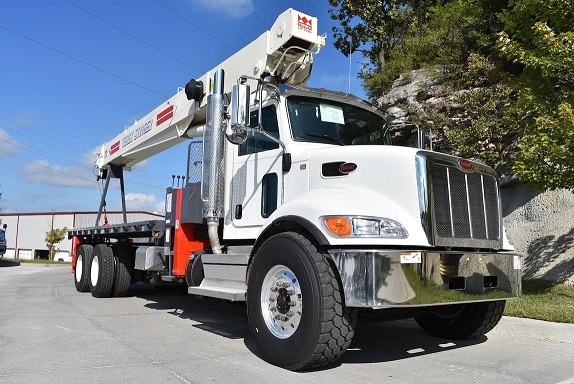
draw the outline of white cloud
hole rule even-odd
[[[165,205],[164,201],[156,201],[156,194],[132,193],[127,193],[125,197],[126,203],[126,209],[130,211],[143,211],[155,213],[163,213],[165,209]]]
[[[347,85],[348,83],[348,77],[344,75],[322,75],[320,83],[323,84],[326,88],[330,88],[334,89],[337,88],[342,85]]]
[[[98,145],[98,146],[87,152],[85,152],[81,159],[82,163],[87,166],[94,166],[95,163],[97,158],[97,154],[101,153],[102,145]]]
[[[37,110],[35,109],[31,109],[26,112],[22,113],[18,116],[17,115],[16,119],[13,121],[20,125],[26,127],[28,127],[34,124],[37,119],[36,120]]]
[[[4,130],[0,129],[0,157],[9,156],[17,153],[20,147],[18,141],[13,138]]]
[[[49,186],[92,188],[96,188],[96,180],[94,174],[88,170],[84,168],[69,166],[64,167],[50,164],[47,160],[40,160],[25,164],[22,168],[23,177],[26,182],[33,182],[43,184]]]
[[[229,17],[238,19],[243,18],[251,14],[254,10],[253,0],[188,0],[195,7],[199,9],[205,9],[211,11],[221,12]]]
[[[132,169],[137,170],[145,170],[148,168],[148,164],[147,159],[145,160],[143,160],[133,166]]]

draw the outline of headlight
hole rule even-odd
[[[394,220],[386,218],[370,217],[344,216],[324,216],[321,219],[325,228],[329,230],[333,235],[340,237],[370,237],[393,238],[408,238],[408,231],[398,222]]]

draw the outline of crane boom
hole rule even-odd
[[[100,170],[108,168],[112,165],[128,168],[191,137],[201,136],[206,117],[206,99],[212,88],[211,79],[216,70],[223,69],[228,79],[237,79],[243,76],[258,79],[267,74],[273,75],[279,83],[304,84],[311,73],[313,60],[312,54],[318,52],[325,44],[325,37],[318,35],[317,18],[289,8],[279,16],[271,28],[246,46],[206,73],[199,79],[193,79],[183,88],[178,88],[177,93],[110,141],[104,143],[95,163]],[[230,93],[233,81],[225,83],[224,94]]]

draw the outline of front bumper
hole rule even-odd
[[[416,251],[345,249],[331,249],[329,253],[340,275],[347,307],[409,307],[481,301],[504,300],[521,296],[521,256],[511,253],[458,253],[454,252],[434,253],[426,251]]]

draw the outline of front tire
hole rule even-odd
[[[270,363],[291,370],[314,368],[326,365],[341,357],[351,342],[356,324],[357,311],[345,309],[339,283],[334,272],[326,257],[303,235],[292,231],[275,235],[265,241],[254,257],[248,274],[247,311],[251,330],[263,356]]]
[[[493,301],[491,302],[482,302],[457,305],[445,306],[444,310],[438,311],[432,314],[415,318],[415,320],[423,330],[432,335],[437,337],[457,340],[472,339],[486,334],[496,326],[502,317],[505,307],[505,301]]]
[[[90,291],[93,296],[98,298],[109,297],[110,295],[114,279],[114,262],[113,253],[111,247],[105,244],[97,244],[94,248],[92,254],[92,259],[90,275]]]
[[[92,255],[93,247],[88,244],[80,244],[77,249],[77,255],[75,268],[74,273],[75,281],[75,285],[78,292],[88,292],[90,289],[90,274],[92,259]]]

